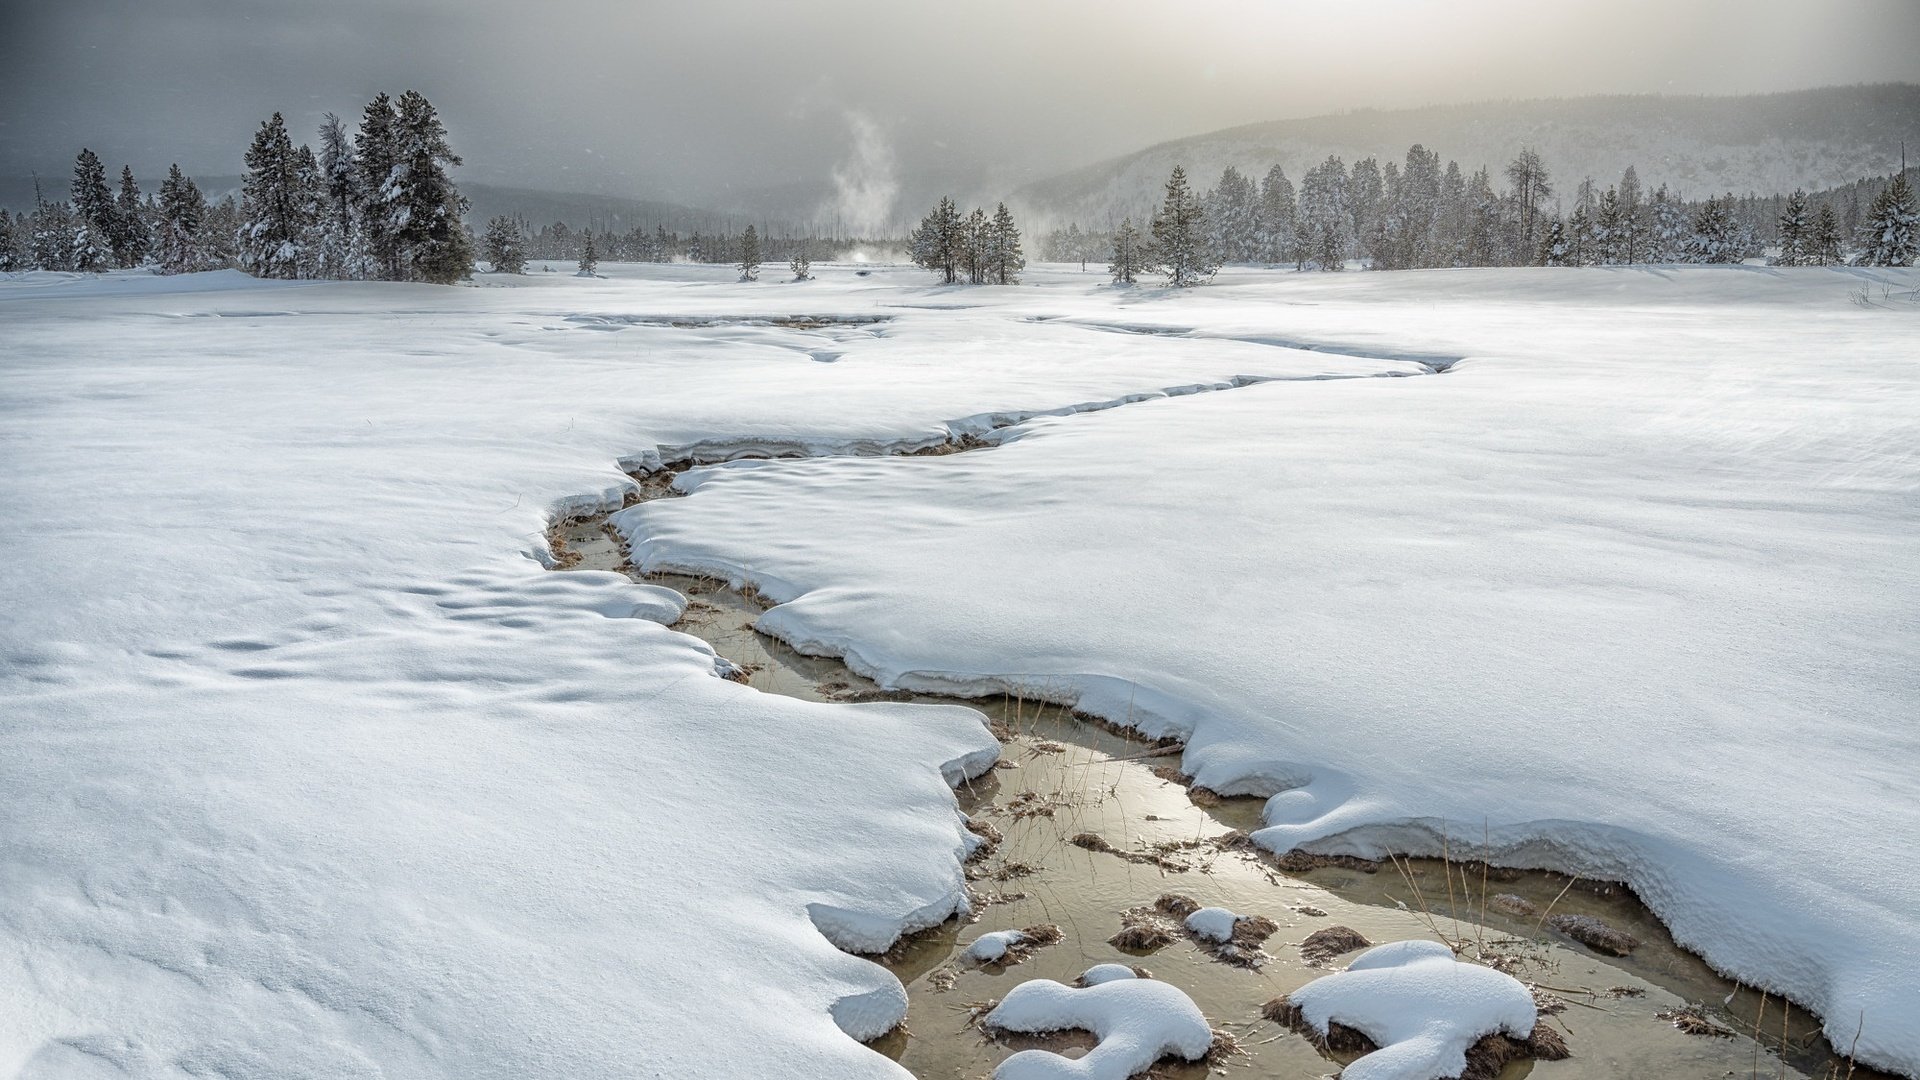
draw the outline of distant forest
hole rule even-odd
[[[410,90],[395,100],[382,93],[365,107],[355,133],[330,113],[318,134],[319,149],[294,144],[279,113],[262,123],[247,151],[241,192],[213,202],[175,165],[153,195],[123,166],[116,189],[93,151],[81,149],[64,200],[36,190],[34,210],[16,215],[0,208],[0,270],[96,271],[147,267],[165,274],[231,267],[262,277],[452,282],[471,275],[482,256],[493,271],[521,272],[532,262],[575,264],[588,273],[600,260],[728,264],[780,260],[795,264],[844,258],[860,247],[905,251],[946,280],[1013,282],[1020,268],[1019,236],[1003,204],[994,219],[962,220],[949,199],[911,236],[856,239],[754,229],[682,233],[659,225],[601,232],[496,215],[478,238],[449,168],[460,165],[433,105]],[[1820,191],[1685,199],[1641,183],[1633,166],[1604,187],[1589,177],[1568,183],[1534,149],[1524,149],[1497,174],[1484,167],[1469,172],[1419,143],[1401,161],[1328,157],[1295,181],[1276,163],[1257,179],[1230,165],[1202,195],[1176,166],[1152,220],[1097,229],[1073,222],[1038,238],[1038,255],[1051,262],[1106,263],[1116,282],[1159,271],[1180,286],[1206,280],[1220,265],[1289,266],[1302,270],[1731,263],[1763,258],[1776,265],[1914,265],[1920,238],[1909,169]]]

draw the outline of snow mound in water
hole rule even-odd
[[[1526,1040],[1538,1017],[1530,994],[1518,980],[1492,969],[1456,961],[1448,946],[1430,941],[1403,941],[1379,945],[1361,954],[1346,971],[1321,978],[1287,996],[1323,1038],[1333,1021],[1362,1032],[1381,1048],[1353,1062],[1341,1074],[1344,1080],[1431,1080],[1462,1075],[1466,1067],[1466,1051],[1483,1036],[1499,1033]]]
[[[1231,939],[1239,917],[1228,909],[1217,907],[1204,907],[1189,914],[1185,921],[1186,930],[1201,938],[1214,942],[1223,943]]]
[[[1003,959],[1010,949],[1023,943],[1027,936],[1018,930],[1006,930],[987,933],[976,939],[968,949],[966,954],[969,958],[983,962],[993,962]]]
[[[1203,1057],[1211,1046],[1212,1032],[1203,1014],[1184,992],[1165,982],[1140,979],[1121,965],[1105,964],[1090,969],[1081,977],[1091,985],[1079,989],[1049,980],[1032,980],[1015,987],[985,1019],[988,1026],[1027,1034],[1082,1029],[1098,1037],[1098,1045],[1078,1060],[1034,1048],[1020,1051],[998,1065],[993,1080],[1123,1080],[1144,1071],[1166,1055],[1190,1061]]]
[[[1086,970],[1082,975],[1080,981],[1085,986],[1093,986],[1114,981],[1139,978],[1138,973],[1126,965],[1109,963],[1096,965]]]

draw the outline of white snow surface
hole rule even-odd
[[[1343,1068],[1342,1080],[1435,1080],[1462,1075],[1466,1067],[1465,1053],[1479,1038],[1500,1032],[1521,1040],[1530,1036],[1537,1019],[1536,1007],[1527,988],[1509,975],[1481,966],[1457,961],[1449,947],[1438,942],[1411,940],[1378,945],[1357,956],[1347,970],[1317,979],[1287,996],[1323,1038],[1334,1021],[1366,1034],[1379,1048]]]
[[[991,449],[940,458],[759,463],[685,474],[689,498],[651,502],[620,515],[643,563],[751,579],[780,602],[759,624],[803,649],[836,654],[889,686],[1055,698],[1188,744],[1183,769],[1220,793],[1269,796],[1262,845],[1334,853],[1474,851],[1489,836],[1495,860],[1629,882],[1685,943],[1723,970],[1821,1012],[1832,1041],[1872,1063],[1920,1077],[1920,884],[1906,856],[1920,844],[1920,304],[1848,302],[1864,279],[1898,299],[1920,287],[1915,271],[1660,268],[1323,275],[1237,273],[1187,295],[1033,289],[1028,305],[1104,335],[1114,351],[1260,342],[1452,365],[1440,376],[1261,385],[1023,424]],[[1052,339],[1009,347],[1045,366]]]
[[[1042,1049],[1025,1049],[1008,1057],[994,1070],[994,1080],[1122,1080],[1143,1072],[1164,1056],[1196,1061],[1209,1050],[1213,1034],[1204,1016],[1186,993],[1165,982],[1112,975],[1102,971],[1119,965],[1097,965],[1082,976],[1089,985],[1077,988],[1046,979],[1031,980],[1014,987],[984,1019],[986,1025],[1026,1034],[1080,1029],[1094,1034],[1099,1044],[1076,1060]]]
[[[1124,979],[1134,979],[1140,977],[1130,966],[1114,963],[1093,965],[1081,975],[1081,982],[1088,986]]]
[[[1009,949],[1019,945],[1026,940],[1025,934],[1018,930],[991,931],[980,936],[968,947],[966,955],[974,960],[984,962],[994,962],[1004,958]]]
[[[735,285],[727,268],[602,268],[604,279],[482,277],[475,287],[255,282],[240,275],[7,275],[0,283],[0,597],[0,1075],[309,1077],[902,1076],[898,1066],[858,1044],[905,1015],[894,976],[839,949],[877,950],[963,904],[965,833],[948,785],[990,766],[998,749],[972,709],[822,705],[763,695],[721,679],[705,645],[665,629],[681,598],[607,573],[549,573],[543,528],[563,511],[616,506],[631,485],[618,463],[658,461],[658,447],[843,452],[929,444],[1006,419],[1261,379],[1402,373],[1416,366],[1224,342],[1127,337],[1027,316],[1108,310],[1076,274],[1018,289],[936,290],[917,272],[823,267],[813,283]],[[889,321],[802,331],[766,323],[798,313]]]
[[[1225,942],[1231,940],[1238,917],[1230,910],[1218,907],[1204,907],[1190,913],[1185,920],[1186,929],[1202,938],[1216,942]]]

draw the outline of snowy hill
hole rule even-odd
[[[1030,214],[1104,225],[1109,214],[1136,213],[1152,204],[1173,165],[1182,164],[1204,189],[1230,164],[1258,176],[1277,160],[1297,184],[1303,171],[1332,153],[1350,162],[1369,155],[1400,161],[1416,141],[1471,170],[1485,164],[1497,171],[1525,144],[1542,152],[1558,189],[1567,192],[1584,176],[1611,182],[1631,163],[1646,184],[1665,183],[1692,198],[1724,191],[1769,193],[1836,186],[1864,175],[1885,173],[1898,161],[1901,139],[1920,147],[1920,85],[1885,84],[1730,97],[1611,96],[1488,102],[1389,111],[1371,110],[1246,125],[1160,144],[1025,186],[1014,195]]]

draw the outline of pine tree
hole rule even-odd
[[[1385,192],[1383,175],[1377,160],[1371,156],[1354,162],[1348,185],[1348,209],[1352,220],[1349,235],[1356,246],[1366,249],[1355,253],[1371,255],[1371,248],[1380,241],[1378,226],[1381,204]]]
[[[1916,210],[1915,198],[1908,180],[1903,156],[1902,169],[1873,201],[1867,215],[1859,261],[1863,265],[1897,267],[1913,266],[1920,251],[1920,211]]]
[[[598,253],[593,233],[588,229],[584,234],[584,240],[578,262],[578,268],[576,276],[585,277],[597,277]]]
[[[201,235],[207,212],[205,199],[193,181],[183,175],[178,165],[174,163],[160,189],[159,223],[156,253],[163,273],[175,274],[202,269]]]
[[[0,272],[12,272],[23,269],[19,249],[15,221],[10,212],[0,207]]]
[[[82,149],[76,160],[71,190],[72,200],[71,207],[74,230],[71,246],[72,269],[84,272],[100,271],[116,263],[112,241],[117,229],[115,206],[100,159],[89,149]]]
[[[357,201],[355,217],[365,246],[372,276],[387,280],[403,279],[397,192],[393,186],[399,166],[398,117],[389,96],[381,92],[365,108],[354,142],[354,167],[357,179],[353,194]]]
[[[1203,200],[1208,226],[1208,243],[1222,261],[1240,263],[1255,261],[1258,257],[1258,199],[1253,183],[1232,166],[1227,166],[1216,186]]]
[[[116,265],[122,268],[132,268],[144,262],[151,252],[152,238],[141,195],[130,166],[124,165],[112,220],[111,243]]]
[[[1004,285],[1017,284],[1025,262],[1018,229],[1008,208],[1003,202],[999,203],[988,227],[986,254],[988,277],[993,283]]]
[[[1825,266],[1842,264],[1845,260],[1842,248],[1842,237],[1837,216],[1831,204],[1824,201],[1819,208],[1814,229],[1813,249],[1814,265]]]
[[[1622,262],[1632,264],[1644,261],[1647,242],[1643,192],[1634,166],[1628,165],[1618,187],[1617,251]]]
[[[1183,167],[1175,166],[1167,182],[1162,207],[1152,220],[1154,243],[1161,270],[1167,275],[1168,284],[1178,287],[1190,287],[1210,278],[1218,269],[1218,257],[1208,246],[1205,212],[1190,188]]]
[[[990,230],[988,221],[983,210],[977,207],[966,219],[962,231],[962,250],[961,263],[971,284],[984,284],[987,280],[987,246]]]
[[[1625,230],[1616,190],[1610,188],[1599,196],[1593,215],[1593,238],[1594,262],[1603,265],[1611,265],[1625,261]]]
[[[911,239],[910,256],[916,265],[941,275],[943,284],[955,284],[961,267],[964,245],[964,224],[951,197],[942,197],[938,205],[921,222]]]
[[[1686,261],[1694,263],[1717,264],[1739,263],[1745,256],[1745,245],[1742,239],[1740,226],[1733,213],[1733,198],[1730,193],[1724,201],[1710,197],[1695,215],[1692,232],[1686,244]]]
[[[1294,188],[1281,166],[1277,162],[1268,171],[1262,181],[1260,199],[1261,259],[1270,265],[1288,262],[1292,246],[1297,209]]]
[[[277,112],[261,126],[244,158],[248,171],[243,186],[242,210],[244,221],[237,239],[242,268],[256,277],[290,279],[300,276],[304,255],[300,245],[306,237],[305,202],[296,170],[296,157],[281,114]]]
[[[353,145],[342,120],[334,113],[326,113],[320,131],[321,147],[318,160],[321,207],[318,214],[317,237],[318,276],[339,280],[355,280],[371,276],[372,268],[356,218],[361,177],[355,166]]]
[[[524,274],[527,262],[520,228],[512,219],[502,216],[496,216],[489,222],[485,239],[486,256],[494,273]]]
[[[1083,273],[1086,269],[1089,246],[1076,221],[1069,225],[1064,241],[1070,261],[1078,261]]]
[[[1558,267],[1568,265],[1568,258],[1570,250],[1565,225],[1558,216],[1550,220],[1540,243],[1536,261],[1539,266]]]
[[[1650,204],[1650,223],[1646,258],[1648,262],[1664,264],[1680,262],[1686,258],[1686,243],[1691,234],[1691,226],[1680,203],[1670,196],[1666,187],[1662,185],[1656,191]]]
[[[1565,265],[1574,266],[1584,266],[1592,264],[1596,257],[1596,230],[1592,214],[1584,201],[1577,201],[1574,210],[1568,217],[1565,231],[1567,246]]]
[[[49,203],[40,197],[38,184],[36,180],[36,207],[29,227],[27,243],[30,261],[35,268],[51,271],[74,271],[78,266],[75,252],[78,240],[79,227],[69,206],[65,201]]]
[[[756,282],[761,264],[761,257],[759,239],[756,227],[752,224],[748,224],[739,241],[737,267],[740,271],[740,282]]]
[[[1785,208],[1778,217],[1777,226],[1780,243],[1780,254],[1772,261],[1777,265],[1790,267],[1816,264],[1814,225],[1805,190],[1796,189],[1789,198]]]
[[[404,279],[447,285],[471,274],[473,266],[472,242],[462,220],[468,206],[446,170],[462,164],[462,159],[451,151],[445,129],[431,103],[415,90],[403,92],[397,104],[395,159],[392,178],[386,187],[386,202],[392,209]]]
[[[203,231],[203,245],[202,269],[232,268],[238,265],[240,256],[236,240],[244,223],[240,206],[231,194],[208,206]]]
[[[794,281],[806,281],[812,279],[811,268],[810,245],[809,240],[803,239],[796,244],[790,263],[790,268]]]
[[[1140,274],[1149,271],[1153,260],[1147,250],[1144,238],[1128,217],[1124,219],[1119,229],[1114,235],[1109,273],[1115,285],[1134,285]]]
[[[1300,188],[1296,230],[1301,239],[1298,258],[1302,267],[1310,261],[1323,270],[1341,270],[1353,245],[1352,226],[1347,169],[1338,157],[1331,156],[1305,174]]]

